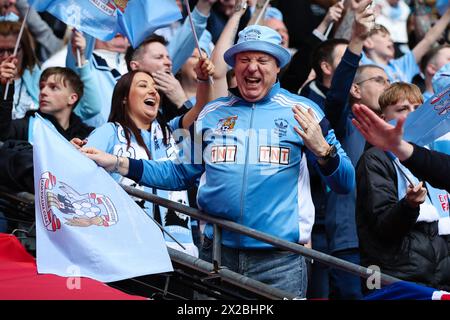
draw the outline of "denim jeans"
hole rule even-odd
[[[307,286],[307,271],[304,257],[288,251],[283,251],[275,249],[264,249],[260,250],[250,249],[237,249],[228,247],[221,245],[221,265],[226,267],[232,271],[236,272],[254,280],[262,282],[275,288],[295,294],[298,298],[305,298]],[[205,237],[200,253],[200,258],[208,262],[212,262],[212,240]]]

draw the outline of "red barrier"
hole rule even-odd
[[[0,233],[0,300],[145,300],[146,298],[138,296],[129,295],[108,286],[100,282],[87,278],[72,279],[48,274],[38,274],[35,259],[28,253],[15,236],[7,234]]]

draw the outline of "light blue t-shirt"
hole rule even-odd
[[[364,51],[362,54],[361,65],[373,64],[383,68],[391,82],[406,82],[411,83],[414,76],[420,72],[418,65],[412,51],[410,51],[401,57],[397,59],[393,59],[389,61],[388,65],[377,64],[372,60],[365,55]]]
[[[33,110],[38,110],[38,104],[28,92],[22,78],[21,78],[14,81],[15,90],[14,95],[12,114],[12,119],[22,119],[28,111]]]
[[[434,95],[434,93],[433,92],[425,91],[423,94],[424,103],[426,101]]]

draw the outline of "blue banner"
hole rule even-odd
[[[128,38],[132,46],[135,48],[147,37],[157,29],[168,25],[175,21],[179,20],[182,16],[175,0],[29,0],[30,5],[34,7],[37,11],[47,11],[57,18],[69,25],[98,39],[105,41],[111,40],[118,32]]]

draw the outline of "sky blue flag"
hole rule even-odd
[[[49,273],[67,277],[87,277],[104,282],[111,282],[144,275],[173,271],[172,265],[162,233],[157,226],[111,177],[108,173],[78,151],[53,128],[40,117],[34,122],[34,144],[33,148],[34,166],[36,229],[37,237],[37,265],[39,273]]]
[[[120,33],[128,38],[132,46],[135,48],[147,37],[157,29],[168,25],[182,18],[181,13],[177,5],[175,0],[29,0],[30,5],[34,7],[37,11],[47,11],[65,23],[96,38],[105,41],[111,40],[118,33]]]
[[[450,131],[450,86],[447,86],[443,91],[434,95],[415,111],[409,114],[405,122],[404,129],[404,139],[424,147]]]
[[[445,12],[449,6],[449,0],[437,0],[435,5],[440,15],[442,16]]]

